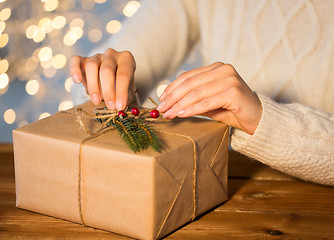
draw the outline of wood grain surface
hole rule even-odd
[[[231,152],[229,161],[229,200],[220,206],[200,216],[193,222],[182,227],[166,237],[166,239],[334,239],[334,188],[301,181],[281,173],[253,160],[248,159],[237,153]],[[130,239],[113,233],[82,226],[78,224],[16,208],[15,203],[15,187],[13,153],[11,144],[0,144],[0,239]]]

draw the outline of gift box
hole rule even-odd
[[[229,135],[227,126],[218,122],[201,118],[193,118],[169,120],[160,119],[150,123],[156,129],[158,137],[163,143],[163,151],[159,152],[149,149],[135,153],[122,141],[117,131],[111,131],[90,139],[77,121],[78,115],[75,108],[63,112],[59,112],[54,115],[17,129],[13,131],[16,191],[16,203],[17,207],[97,228],[140,239],[155,239],[160,238],[189,222],[195,217],[211,209],[227,200],[227,168]],[[85,126],[93,131],[101,126],[99,122],[90,118],[80,116]],[[95,107],[90,102],[79,107],[93,113]]]

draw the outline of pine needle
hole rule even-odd
[[[96,119],[101,123],[108,121],[106,125],[107,127],[112,125],[119,133],[121,138],[129,147],[132,151],[136,153],[151,147],[157,152],[161,152],[162,148],[162,143],[157,136],[155,130],[147,123],[146,123],[144,119],[140,117],[128,117],[124,118],[119,116],[115,116],[109,120],[101,119]]]

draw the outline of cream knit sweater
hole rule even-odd
[[[334,185],[334,0],[328,0],[168,0],[150,0],[143,1],[139,12],[124,24],[122,30],[99,48],[98,52],[103,52],[110,47],[119,50],[129,50],[133,53],[137,63],[135,81],[143,96],[154,86],[156,81],[170,75],[176,71],[194,45],[199,42],[203,57],[203,66],[218,61],[232,64],[252,89],[258,93],[263,107],[262,117],[254,136],[233,128],[231,144],[233,149],[258,160],[274,168],[302,179],[328,185]]]

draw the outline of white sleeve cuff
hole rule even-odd
[[[264,96],[259,94],[259,98],[263,108],[262,116],[258,126],[253,135],[250,135],[238,129],[232,129],[231,146],[234,150],[260,161],[276,169],[299,178],[328,185],[334,185],[334,119],[333,114],[328,113],[296,103],[290,104],[280,104]]]

